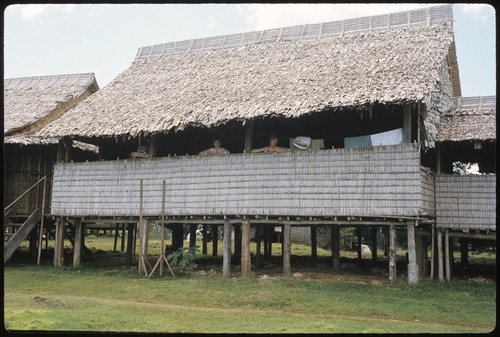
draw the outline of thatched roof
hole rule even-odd
[[[30,77],[4,79],[4,125],[5,143],[31,144],[38,143],[44,144],[58,142],[54,139],[39,139],[32,134],[58,118],[75,106],[82,100],[99,89],[93,73],[85,73],[81,74],[72,74]]]
[[[449,113],[442,116],[438,134],[437,141],[458,141],[481,140],[496,140],[496,96],[482,96],[480,97],[461,97],[455,98],[455,104],[453,110]]]
[[[57,121],[43,129],[40,133],[47,136],[109,137],[126,135],[131,137],[143,134],[180,130],[189,126],[215,126],[231,120],[242,120],[265,116],[294,117],[313,112],[346,108],[362,108],[375,103],[431,102],[432,93],[440,92],[451,97],[452,85],[459,92],[458,76],[452,84],[449,66],[457,68],[449,60],[454,44],[451,4],[405,12],[310,25],[297,26],[164,44],[140,48],[131,67],[115,78],[111,83]]]

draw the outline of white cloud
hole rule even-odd
[[[419,8],[432,6],[429,4],[373,4],[256,4],[240,5],[237,9],[237,13],[243,16],[246,22],[254,26],[256,30],[262,30],[293,25],[306,24],[339,20],[355,17],[369,16],[382,14],[392,12],[404,11]]]
[[[495,10],[491,5],[487,4],[462,4],[459,6],[461,6],[463,13],[472,17],[472,19],[480,21],[488,21],[490,17],[493,17],[495,13]]]

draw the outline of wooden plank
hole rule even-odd
[[[224,226],[224,232],[223,243],[224,247],[223,254],[223,276],[228,277],[230,276],[231,264],[231,225],[229,221],[225,219]]]
[[[283,241],[282,239],[283,245],[282,244],[283,249],[283,272],[285,276],[291,276],[291,247],[290,236],[291,226],[290,224],[287,224],[283,225]]]
[[[395,281],[397,276],[396,273],[396,226],[394,225],[390,225],[389,230],[389,279],[390,283]]]
[[[241,226],[242,226],[241,234],[242,238],[241,243],[241,276],[244,278],[249,278],[251,275],[251,269],[250,246],[250,221],[243,221]]]
[[[24,239],[25,239],[41,218],[41,211],[38,209],[36,209],[16,232],[12,238],[4,245],[4,264],[11,257],[14,252],[19,246]]]

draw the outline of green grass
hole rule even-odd
[[[390,283],[382,275],[379,282],[371,282],[367,279],[355,282],[346,281],[339,272],[327,271],[324,278],[287,278],[276,273],[265,279],[256,275],[249,279],[241,279],[236,271],[230,278],[222,277],[218,263],[214,274],[189,273],[177,271],[174,279],[167,271],[162,278],[156,273],[149,279],[139,276],[136,266],[111,265],[103,267],[102,263],[114,258],[123,259],[123,253],[112,252],[113,238],[90,238],[86,240],[87,246],[97,252],[96,257],[101,260],[98,268],[91,263],[84,263],[80,269],[68,267],[57,269],[47,265],[36,266],[11,262],[4,267],[4,321],[6,330],[25,331],[82,331],[113,332],[272,333],[483,333],[492,331],[496,325],[496,283],[475,283],[467,281],[441,282],[422,281],[417,285],[410,286],[403,281]],[[299,256],[311,254],[307,247],[293,244],[292,253]],[[154,261],[159,251],[152,239],[150,245],[151,260]],[[330,251],[318,249],[318,256],[329,257]],[[282,250],[276,244],[272,251],[279,256]],[[208,256],[199,259],[211,260]],[[207,251],[211,255],[211,245]]]

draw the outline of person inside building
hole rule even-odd
[[[231,152],[221,146],[221,143],[219,139],[218,140],[217,138],[212,140],[213,147],[200,152],[199,155],[205,156],[222,155],[226,155],[230,153]]]
[[[289,150],[291,149],[278,146],[278,138],[274,135],[270,135],[268,141],[269,141],[269,145],[265,147],[251,150],[252,153],[257,153],[261,152],[270,153],[280,152],[291,151]]]

